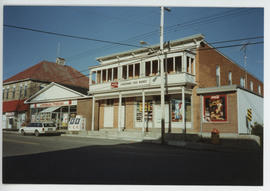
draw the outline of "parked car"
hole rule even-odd
[[[21,134],[21,135],[30,134],[34,134],[35,136],[39,136],[41,134],[48,134],[57,133],[57,128],[55,124],[51,122],[37,122],[33,123],[29,123],[27,126],[23,127],[20,128],[19,131]]]

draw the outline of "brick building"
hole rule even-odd
[[[28,104],[24,104],[25,100],[26,100],[39,91],[52,82],[56,82],[81,92],[83,91],[86,95],[89,87],[88,83],[89,79],[85,76],[76,70],[69,66],[65,65],[65,60],[62,58],[57,58],[56,63],[53,62],[43,61],[13,76],[3,81],[3,101],[3,128],[19,128],[21,124],[30,120],[29,115],[30,110]]]
[[[253,122],[258,122],[263,123],[263,112],[260,107],[263,103],[263,83],[247,72],[247,81],[245,70],[225,56],[217,50],[208,45],[203,36],[199,34],[170,42],[166,44],[164,48],[165,96],[165,126],[168,131],[173,132],[181,132],[184,130],[188,132],[210,132],[214,127],[225,133],[248,133],[242,119],[246,115],[241,112],[252,106],[254,113]],[[152,131],[161,127],[160,86],[161,79],[160,75],[159,46],[153,46],[97,58],[101,65],[89,67],[90,73],[90,83],[89,92],[92,96],[92,104],[90,114],[93,129],[97,130],[107,128],[114,128],[120,131],[123,130],[135,129],[145,131]],[[245,98],[253,100],[244,102]]]

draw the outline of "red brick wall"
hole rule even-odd
[[[216,86],[216,66],[220,65],[220,84],[221,86],[225,85],[229,85],[228,75],[230,71],[231,73],[232,71],[232,84],[240,85],[240,79],[241,77],[245,77],[245,71],[236,64],[230,61],[230,60],[214,49],[209,49],[210,47],[206,45],[204,48],[205,50],[198,51],[196,68],[197,75],[198,73],[200,74],[196,76],[196,81],[199,82],[199,87],[203,88],[204,87],[211,87]],[[262,86],[261,87],[261,92],[263,96],[263,83],[250,74],[247,74],[248,83],[246,84],[247,89],[250,90],[250,81],[253,81],[253,92],[257,93],[258,95],[258,85]]]

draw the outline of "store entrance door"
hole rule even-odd
[[[104,108],[104,128],[113,128],[114,113],[114,109],[113,106],[107,106],[105,107]]]

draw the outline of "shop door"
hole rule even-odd
[[[113,128],[113,123],[114,115],[114,111],[113,113],[114,109],[113,106],[108,106],[104,107],[104,128]]]
[[[121,117],[120,122],[120,127],[123,128],[125,127],[125,106],[121,106],[121,115],[120,113]]]

